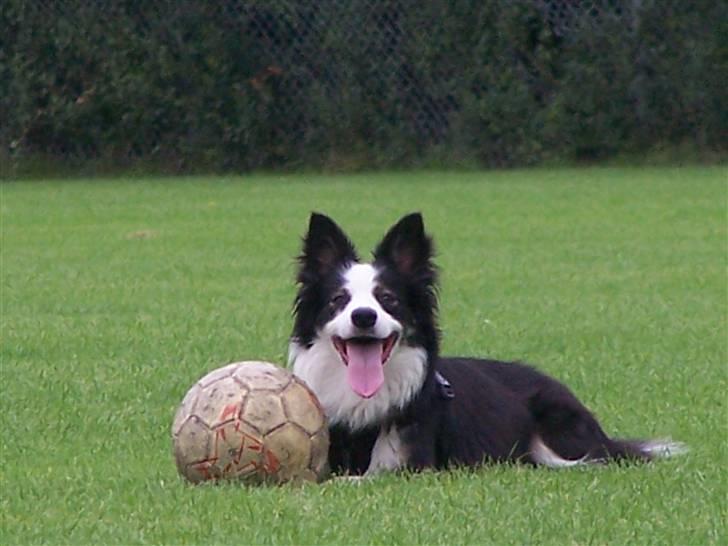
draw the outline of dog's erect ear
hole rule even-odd
[[[352,243],[338,225],[326,215],[316,213],[312,213],[310,218],[308,232],[304,239],[303,246],[303,251],[299,259],[303,271],[315,273],[320,276],[325,275],[347,263],[359,260]]]
[[[402,218],[390,229],[374,252],[375,260],[385,262],[394,266],[397,271],[404,275],[411,275],[424,269],[432,270],[431,258],[432,254],[432,241],[425,233],[422,215],[418,213],[412,213]]]

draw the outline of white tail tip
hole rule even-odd
[[[668,439],[662,439],[660,440],[653,440],[642,443],[639,447],[641,451],[647,455],[658,458],[665,458],[677,456],[685,454],[690,451],[686,444]]]

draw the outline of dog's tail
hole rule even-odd
[[[633,447],[649,459],[662,458],[667,458],[686,454],[689,450],[686,444],[666,438],[667,439],[630,441]]]
[[[687,446],[681,442],[673,441],[669,439],[655,440],[623,440],[609,439],[608,445],[599,445],[595,451],[586,453],[578,458],[571,459],[562,457],[549,447],[540,436],[536,435],[532,440],[529,453],[531,458],[534,463],[556,468],[569,467],[592,464],[602,464],[612,461],[649,461],[659,458],[666,458],[681,455],[688,452]]]
[[[596,464],[614,461],[646,461],[679,455],[688,452],[686,445],[669,439],[659,440],[627,440],[610,438],[603,430],[594,416],[562,385],[556,384],[543,389],[529,399],[529,408],[536,421],[536,430],[531,442],[529,452],[532,462],[553,467],[567,467],[588,464]]]

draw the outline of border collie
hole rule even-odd
[[[371,475],[384,470],[440,468],[508,461],[562,467],[615,460],[647,460],[684,451],[681,444],[668,441],[621,440],[608,437],[595,418],[563,384],[524,364],[471,358],[448,358],[439,356],[439,332],[437,324],[437,278],[431,238],[425,233],[420,213],[405,216],[389,230],[374,251],[372,263],[362,263],[348,237],[329,217],[313,212],[299,259],[298,290],[294,306],[294,326],[288,358],[294,372],[312,388],[325,410],[330,427],[329,463],[336,474]]]

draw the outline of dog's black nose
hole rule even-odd
[[[362,307],[352,310],[351,317],[352,323],[357,327],[362,329],[371,328],[376,322],[377,318],[377,314],[375,310],[367,307]]]

